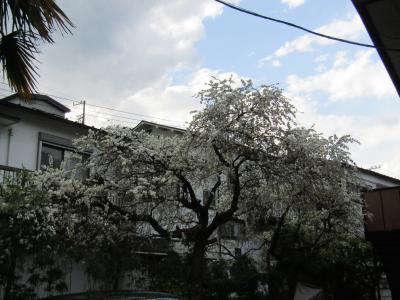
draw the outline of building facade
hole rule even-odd
[[[0,180],[6,174],[11,173],[20,169],[37,170],[46,165],[52,165],[58,168],[63,160],[67,168],[72,166],[76,161],[77,158],[73,155],[74,150],[73,139],[86,135],[91,127],[67,119],[64,115],[71,110],[48,96],[35,94],[28,100],[24,100],[16,94],[0,99]]]

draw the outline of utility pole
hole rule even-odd
[[[84,100],[80,100],[82,101],[76,102],[74,100],[73,105],[73,106],[82,105],[83,105],[83,112],[82,114],[77,116],[78,120],[78,122],[82,122],[80,123],[85,124],[85,119],[86,105],[86,101]]]
[[[86,102],[85,100],[82,101],[83,107],[82,122],[82,124],[85,124],[85,116]]]

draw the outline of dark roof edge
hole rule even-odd
[[[46,95],[40,94],[33,94],[31,95],[33,100],[39,100],[44,101],[51,105],[52,105],[65,113],[70,112],[70,109],[54,99]],[[19,98],[17,97],[24,99],[19,93],[15,93],[13,94],[8,96],[0,99],[0,101],[7,101],[12,99]],[[29,97],[27,100],[29,101]]]
[[[368,174],[371,175],[379,177],[396,182],[397,183],[400,185],[400,179],[395,178],[390,176],[379,173],[368,169],[360,168],[362,167],[357,167],[357,169],[362,171],[363,172]]]
[[[370,190],[366,191],[365,193],[377,191],[391,190],[394,189],[400,189],[400,186],[395,186],[393,187],[385,187],[377,188]]]
[[[101,129],[95,128],[97,127],[90,126],[70,120],[59,116],[36,109],[29,108],[16,104],[9,102],[0,102],[0,105],[12,107],[13,108],[20,109],[26,112],[35,114],[58,121],[71,125],[79,127],[86,129],[96,130],[96,131]]]
[[[145,125],[164,128],[171,130],[182,132],[186,132],[186,129],[184,129],[167,125],[157,123],[144,120],[142,120],[132,129],[136,130],[140,129],[141,126]]]
[[[20,118],[13,116],[8,115],[0,112],[0,117],[2,117],[6,118],[10,120],[16,121],[20,121]]]
[[[370,16],[365,7],[368,4],[383,0],[352,0],[353,4],[355,7],[374,45],[379,48],[376,49],[380,57],[384,64],[386,69],[399,96],[400,96],[400,75],[396,71],[392,62],[386,50],[378,47],[385,47],[385,46],[380,38],[378,33],[376,29],[371,20]]]

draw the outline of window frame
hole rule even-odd
[[[43,146],[47,146],[50,148],[58,149],[62,151],[62,158],[61,162],[64,162],[65,156],[66,151],[77,154],[81,156],[81,161],[83,161],[89,157],[91,153],[83,152],[78,152],[76,148],[73,144],[71,140],[64,138],[45,133],[40,132],[39,135],[38,147],[37,162],[37,170],[43,170],[44,165],[42,165],[42,154]],[[82,171],[82,178],[88,177],[90,171],[91,170],[87,169]]]

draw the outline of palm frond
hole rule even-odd
[[[3,67],[3,74],[6,74],[10,87],[23,95],[28,95],[35,91],[36,85],[37,68],[34,63],[36,61],[35,56],[38,52],[35,42],[38,38],[31,33],[27,33],[21,30],[17,30],[1,37],[0,44],[0,62]]]
[[[8,19],[8,17],[12,17],[13,30],[22,30],[28,32],[36,32],[40,38],[52,44],[53,40],[51,35],[54,31],[58,30],[63,33],[71,33],[70,28],[75,26],[55,2],[54,0],[1,0],[0,16],[4,23],[4,18]],[[3,25],[7,27],[7,22]]]

